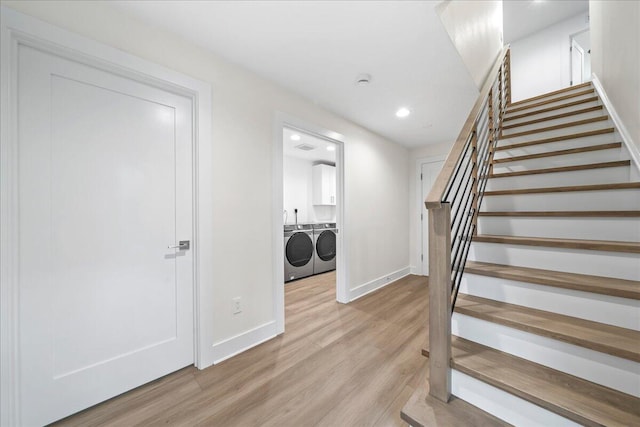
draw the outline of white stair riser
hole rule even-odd
[[[547,106],[543,106],[527,111],[523,111],[505,115],[504,118],[513,117],[526,114],[528,115],[524,117],[505,121],[504,124],[512,124],[525,122],[531,120],[563,114],[578,109],[583,109],[599,105],[602,103],[598,100],[586,102],[573,106],[559,108],[551,111],[534,114],[528,114],[526,113],[531,113],[535,111],[545,110]]]
[[[640,189],[625,189],[623,190],[579,191],[555,193],[544,193],[507,195],[493,196],[485,195],[482,202],[481,211],[545,211],[552,210],[556,211],[579,210],[640,210]]]
[[[510,172],[527,170],[544,169],[557,167],[581,165],[624,160],[629,160],[626,150],[616,149],[608,149],[567,155],[563,155],[540,158],[511,161],[499,163],[494,163],[493,169],[494,173]]]
[[[466,401],[488,413],[515,426],[524,427],[539,427],[543,426],[566,427],[579,427],[580,425],[521,398],[497,388],[452,368],[451,391],[454,396]]]
[[[632,361],[571,344],[468,316],[454,313],[452,320],[452,334],[537,363],[634,396],[640,397],[640,364]]]
[[[504,129],[504,133],[510,133],[521,132],[545,127],[558,125],[586,119],[600,117],[607,114],[603,109],[597,109],[599,110],[590,111],[578,114],[546,120],[541,122],[525,125],[518,126],[513,128]],[[506,122],[504,126],[509,126],[517,123],[528,122],[526,121],[536,120],[536,118],[530,118],[526,120],[519,120],[511,122]],[[589,107],[583,107],[574,109],[577,111],[586,109]],[[555,113],[546,117],[550,117],[562,114],[563,113]],[[537,118],[543,118],[542,116]]]
[[[557,248],[478,242],[472,242],[468,256],[468,261],[478,261],[498,264],[513,265],[541,269],[618,278],[630,280],[640,280],[640,254]]]
[[[634,330],[640,330],[640,301],[636,300],[543,285],[473,274],[465,272],[460,287],[460,294],[467,294],[511,304],[528,307]]]
[[[596,122],[573,126],[570,127],[534,133],[520,136],[512,136],[508,134],[502,135],[500,138],[501,144],[513,144],[532,141],[573,134],[592,131],[612,127],[611,121],[607,120]],[[511,134],[514,132],[508,132]]]
[[[598,184],[609,184],[625,182],[630,182],[630,169],[628,166],[578,171],[549,173],[511,177],[493,178],[487,181],[486,191],[498,190],[519,189],[547,187]]]
[[[496,158],[503,157],[509,157],[528,154],[532,154],[553,151],[578,148],[615,142],[620,142],[620,138],[615,132],[603,134],[570,139],[560,141],[550,142],[521,147],[517,147],[500,150],[495,151]],[[498,148],[511,145],[503,141],[498,141]]]
[[[566,104],[574,102],[581,100],[588,99],[596,96],[596,92],[592,92],[587,94],[574,97],[566,99],[557,100],[558,98],[553,102],[550,102],[542,105],[534,106],[534,105],[547,100],[540,100],[529,103],[525,105],[517,105],[507,109],[507,116],[513,115],[517,115],[538,110]],[[519,109],[524,107],[527,107],[521,110]]]
[[[636,217],[628,218],[589,218],[567,217],[563,218],[551,217],[478,217],[478,234],[538,237],[596,240],[606,240],[640,242],[640,218]]]

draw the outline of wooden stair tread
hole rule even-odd
[[[487,427],[505,427],[511,425],[459,398],[452,396],[448,403],[443,402],[430,396],[429,391],[428,382],[426,387],[421,384],[413,393],[401,411],[401,418],[410,425],[416,427],[454,427],[467,425],[468,426],[473,425]]]
[[[600,110],[604,110],[602,105],[597,105],[595,106],[577,110],[570,111],[568,112],[535,119],[517,123],[509,125],[502,126],[503,130],[511,129],[515,128],[544,122],[572,116],[583,114]]]
[[[579,153],[597,151],[620,148],[622,147],[622,142],[611,143],[594,145],[569,149],[551,151],[539,153],[508,157],[501,158],[492,160],[494,164],[506,163],[511,162],[550,157],[575,154]]]
[[[640,281],[580,274],[539,269],[526,267],[505,265],[473,261],[468,261],[465,265],[465,273],[480,275],[562,288],[632,299],[640,300]]]
[[[630,166],[630,160],[625,160],[619,161],[587,164],[568,166],[564,166],[551,168],[535,169],[521,171],[494,173],[487,175],[488,178],[498,178],[518,176],[541,174],[550,173],[567,172],[585,170],[619,167]]]
[[[497,146],[494,151],[506,150],[531,146],[554,142],[558,142],[568,140],[575,139],[592,136],[601,135],[612,133],[616,130],[612,127],[608,128],[605,128],[589,131],[570,134],[558,136],[536,140],[524,142],[505,145]]]
[[[591,102],[598,101],[598,97],[596,96],[591,97],[555,106],[545,108],[517,115],[507,116],[503,117],[503,122],[519,119],[553,111],[582,104]]]
[[[633,330],[568,316],[546,311],[506,303],[464,294],[459,294],[456,303],[455,312],[553,339],[633,361],[640,362],[640,331]]]
[[[629,182],[625,183],[598,184],[586,185],[569,186],[551,187],[529,188],[521,189],[499,190],[485,191],[483,196],[497,196],[523,194],[553,193],[558,192],[589,191],[614,190],[636,189],[640,189],[640,182]]]
[[[478,212],[478,216],[485,216],[489,217],[494,216],[529,217],[640,217],[640,211],[636,210],[632,210],[616,211],[612,210],[608,211],[604,211],[484,211]]]
[[[503,352],[455,336],[452,341],[453,368],[498,388],[508,392],[585,426],[623,426],[640,425],[640,399],[635,397]]]
[[[522,136],[556,130],[593,123],[601,121],[605,121],[609,119],[607,115],[597,117],[560,124],[551,126],[543,127],[538,128],[525,131],[508,134],[504,134],[502,133],[500,138],[504,139]]]
[[[557,102],[590,94],[595,92],[595,89],[591,88],[589,89],[580,91],[566,95],[561,96],[552,98],[522,106],[516,106],[513,109],[513,104],[507,107],[506,114],[527,110],[528,109],[546,105]]]
[[[543,247],[550,247],[589,250],[614,252],[633,253],[640,253],[640,242],[607,241],[599,240],[566,239],[562,238],[532,237],[497,235],[478,235],[473,237],[473,242],[510,244]]]
[[[559,94],[586,87],[591,85],[591,82],[582,83],[577,85],[567,87],[554,91],[549,92],[511,103],[507,106],[516,106],[530,102],[549,97]]]

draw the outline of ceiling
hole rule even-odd
[[[434,7],[441,1],[302,1],[215,1],[130,0],[109,2],[116,8],[154,26],[161,27],[205,48],[226,59],[305,97],[315,103],[406,147],[414,147],[454,140],[474,102],[478,91],[438,17]],[[505,16],[512,39],[524,30],[533,31],[580,12],[586,1],[549,1],[534,5],[532,1],[505,1]],[[367,86],[356,85],[356,76],[366,72],[373,77]],[[394,114],[399,107],[408,107],[412,112],[407,118],[399,119]]]
[[[510,43],[534,33],[542,29],[589,10],[589,0],[503,0],[504,36],[505,43]]]
[[[298,158],[314,162],[333,163],[335,166],[336,158],[336,144],[320,138],[288,128],[283,128],[283,156]],[[302,150],[296,147],[300,145],[311,146],[316,147],[311,150]],[[291,139],[296,134],[300,139]]]

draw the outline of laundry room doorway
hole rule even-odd
[[[325,129],[321,129],[289,117],[283,118],[277,124],[274,144],[277,148],[274,154],[274,272],[276,309],[279,333],[285,329],[285,312],[290,303],[305,304],[304,299],[319,292],[339,302],[348,302],[345,275],[343,228],[344,207],[343,200],[343,141],[340,135]]]

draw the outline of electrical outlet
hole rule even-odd
[[[238,314],[242,312],[241,302],[241,298],[240,297],[236,297],[232,299],[233,303],[233,314]]]

